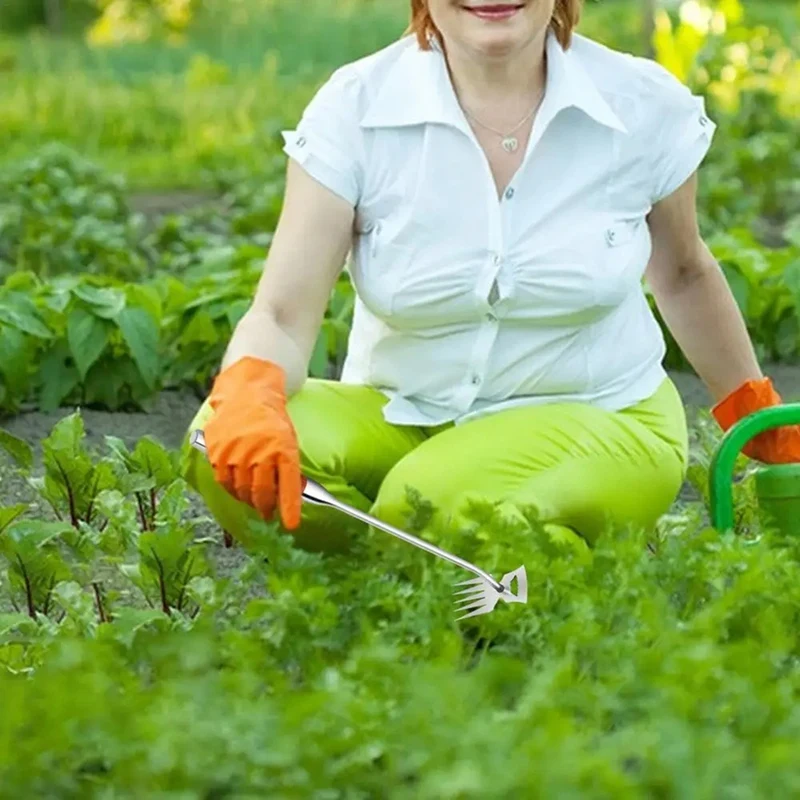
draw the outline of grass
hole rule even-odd
[[[198,53],[225,64],[233,70],[259,70],[266,53],[276,55],[280,77],[292,80],[314,78],[325,71],[379,49],[399,37],[408,23],[406,0],[308,0],[302,3],[279,3],[272,0],[231,0],[223,5],[212,3],[209,12],[199,18],[185,42],[173,45],[156,42],[99,48],[71,39],[56,41],[35,36],[9,43],[19,67],[26,71],[47,72],[66,66],[113,75],[116,80],[129,83],[148,75],[184,72]],[[646,51],[642,37],[642,3],[638,0],[586,0],[579,32],[615,47],[642,54]],[[800,5],[784,0],[747,0],[747,16],[751,23],[777,27],[791,35],[800,28]]]
[[[197,21],[185,43],[151,43],[96,48],[74,38],[54,40],[37,33],[0,41],[0,67],[7,79],[0,81],[0,166],[26,157],[48,142],[58,141],[71,146],[110,170],[124,173],[133,189],[180,189],[206,186],[214,174],[237,169],[267,175],[282,164],[280,130],[294,125],[316,86],[336,67],[388,45],[401,35],[407,23],[405,2],[309,0],[301,4],[246,1],[223,6],[216,4]],[[638,54],[645,52],[639,3],[632,0],[588,1],[579,32],[613,47]],[[797,32],[799,16],[792,3],[748,3],[748,20],[779,26],[787,37]]]

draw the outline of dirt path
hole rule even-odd
[[[164,191],[142,192],[133,193],[129,199],[130,207],[134,212],[141,213],[153,220],[165,215],[180,214],[208,204],[218,198],[212,191],[190,190],[183,191]]]

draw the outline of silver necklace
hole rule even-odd
[[[516,131],[531,118],[538,108],[543,97],[543,93],[541,93],[536,103],[528,114],[508,133],[504,133],[493,128],[480,121],[470,112],[465,108],[465,112],[476,122],[483,127],[501,137],[501,145],[507,153],[515,152],[518,148],[519,143],[517,138],[512,135]]]

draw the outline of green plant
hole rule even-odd
[[[148,531],[138,525],[134,497],[148,468],[162,485],[171,478],[170,458],[145,439],[129,450],[111,438],[111,450],[130,505],[129,540],[123,556],[67,546],[68,523],[25,520],[21,508],[0,511],[0,592],[12,596],[20,611],[0,614],[0,782],[6,795],[68,796],[182,794],[194,796],[367,796],[491,798],[509,796],[639,797],[660,794],[790,796],[800,776],[794,754],[800,735],[793,702],[800,683],[796,629],[800,602],[800,542],[762,528],[753,536],[721,536],[685,509],[661,526],[655,539],[642,531],[607,530],[584,561],[548,541],[531,508],[513,521],[499,516],[492,504],[473,504],[463,517],[467,527],[434,529],[425,499],[410,491],[408,512],[422,536],[434,536],[495,572],[524,560],[533,589],[525,606],[508,606],[464,624],[453,621],[451,590],[455,569],[378,532],[357,541],[351,553],[327,557],[298,550],[275,523],[253,524],[258,534],[233,574],[219,579],[188,514],[188,498],[179,482],[168,483]],[[6,436],[5,444],[27,468],[32,464],[30,451]],[[80,432],[75,416],[63,419],[54,438]]]
[[[119,177],[108,174],[73,151],[56,144],[49,144],[34,157],[0,172],[0,277],[5,277],[15,270],[28,270],[44,278],[64,273],[99,273],[133,280],[143,277],[155,254],[141,243],[142,219],[128,209],[125,184]]]

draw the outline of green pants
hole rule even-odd
[[[628,409],[612,413],[579,402],[507,409],[457,426],[450,423],[430,428],[390,425],[380,412],[387,399],[375,388],[309,378],[301,390],[288,399],[288,412],[298,434],[303,474],[318,482],[339,499],[402,529],[407,519],[406,485],[414,487],[436,510],[439,523],[455,524],[468,498],[487,500],[509,510],[533,504],[552,537],[587,547],[610,525],[651,528],[678,496],[688,464],[688,434],[683,403],[672,381],[667,378],[652,397]],[[241,542],[252,540],[249,521],[261,519],[255,509],[237,500],[216,482],[206,456],[188,446],[188,431],[183,460],[183,476],[200,495],[221,527]],[[331,508],[303,503],[301,526],[293,532],[299,546],[312,550],[338,551],[346,548],[351,537],[365,530],[365,525]],[[189,428],[201,430],[213,412],[206,399]]]

